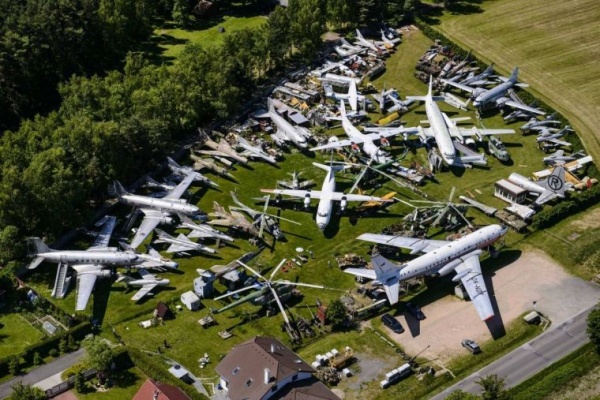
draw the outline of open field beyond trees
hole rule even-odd
[[[600,43],[597,36],[600,31],[600,8],[595,0],[562,1],[558,0],[499,0],[476,2],[483,12],[460,15],[447,14],[441,18],[440,23],[436,28],[466,49],[472,49],[477,56],[496,65],[498,70],[506,74],[516,66],[520,67],[520,80],[531,85],[531,91],[564,115],[572,124],[581,137],[589,153],[597,160],[600,156],[600,136],[597,131],[600,124],[600,69],[597,64],[600,54]]]

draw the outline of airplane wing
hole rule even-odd
[[[457,128],[462,136],[483,136],[492,135],[509,134],[513,134],[516,132],[511,129],[480,129],[474,126],[471,129]]]
[[[339,201],[345,200],[348,201],[356,201],[363,202],[367,201],[388,202],[393,202],[393,199],[385,199],[380,197],[364,195],[354,194],[348,194],[341,192],[332,192],[331,195],[332,200]]]
[[[265,193],[269,193],[285,195],[300,198],[304,198],[308,196],[312,199],[321,199],[321,191],[302,190],[282,189],[261,189],[261,192]],[[365,201],[367,200],[362,200]]]
[[[233,218],[222,218],[218,219],[214,219],[206,222],[210,225],[225,226],[230,226],[235,224],[235,222]],[[190,237],[192,237],[191,234]]]
[[[152,279],[156,280],[157,279],[155,275],[152,274],[143,268],[139,270],[139,273],[143,279]]]
[[[171,244],[171,245],[166,251],[166,252],[171,253],[177,253],[186,251],[193,250],[190,246],[187,246],[179,244]]]
[[[366,233],[359,236],[358,239],[361,240],[385,245],[403,248],[411,250],[411,254],[422,253],[427,253],[435,250],[449,243],[449,241],[412,238],[391,235],[387,235]]]
[[[445,79],[441,79],[441,81],[445,83],[458,88],[462,90],[467,92],[472,93],[477,89],[466,85],[462,84]]]
[[[386,138],[396,136],[401,134],[404,135],[411,135],[416,134],[419,132],[417,128],[389,128],[385,129],[379,128],[365,128],[365,132],[368,129],[374,133],[367,134],[366,136],[370,137],[373,140],[377,140],[382,138]]]
[[[345,271],[344,272],[357,276],[362,277],[373,280],[377,279],[376,278],[376,273],[374,270],[366,268],[347,268],[343,270]]]
[[[192,230],[188,235],[187,237],[190,238],[212,238],[217,236],[213,233],[207,232],[208,231],[196,230]]]
[[[93,274],[78,274],[77,277],[76,291],[77,295],[76,306],[75,310],[80,311],[85,310],[95,284],[96,278],[97,280],[97,275]]]
[[[116,224],[116,216],[105,216],[102,221],[102,228],[91,247],[87,250],[92,250],[98,248],[105,248],[107,247],[113,231]]]
[[[463,259],[463,261],[455,270],[458,275],[454,279],[459,277],[479,315],[482,321],[486,321],[493,317],[494,313],[486,286],[482,274],[478,255],[474,254]]]
[[[131,300],[135,301],[139,300],[145,296],[153,289],[158,285],[156,284],[144,284],[139,290],[131,299]]]
[[[194,180],[195,176],[194,174],[189,174],[166,196],[163,198],[168,199],[179,199],[185,192]]]
[[[331,142],[324,145],[318,146],[310,149],[310,151],[314,151],[321,150],[336,148],[349,146],[353,144],[360,143],[363,141],[357,138],[359,140],[351,139],[345,139]]]
[[[150,209],[142,209],[142,211],[145,215],[145,216],[140,226],[136,232],[131,242],[130,246],[135,250],[141,244],[160,222],[160,218],[164,215],[159,211]]]
[[[540,115],[544,115],[547,114],[543,111],[539,109],[531,107],[521,103],[511,100],[507,100],[502,102],[502,98],[498,100],[500,100],[502,105],[505,105],[514,108],[520,109],[528,112],[533,113]]]

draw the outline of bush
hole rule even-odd
[[[9,373],[14,376],[18,375],[21,372],[19,358],[16,356],[12,356],[9,361],[8,366]]]
[[[33,364],[36,366],[38,366],[44,363],[43,358],[41,357],[39,352],[35,352],[34,355],[33,360]]]
[[[55,358],[59,356],[59,351],[55,348],[51,348],[53,349],[50,349],[48,353],[49,355],[50,356]]]

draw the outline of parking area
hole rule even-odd
[[[429,304],[420,304],[426,316],[426,320],[418,321],[411,316],[402,315],[397,317],[407,330],[401,334],[395,334],[388,330],[388,334],[402,346],[408,354],[415,355],[430,345],[424,356],[431,359],[437,358],[443,363],[458,353],[463,354],[467,351],[461,347],[461,340],[468,338],[473,339],[481,344],[492,339],[495,334],[525,312],[532,310],[534,300],[536,309],[549,318],[553,324],[561,324],[579,311],[597,303],[600,296],[600,286],[569,275],[562,267],[540,250],[531,250],[520,253],[514,252],[514,257],[508,258],[506,265],[490,271],[483,262],[482,268],[491,295],[497,305],[496,317],[488,324],[480,320],[472,304],[451,295],[445,296]]]

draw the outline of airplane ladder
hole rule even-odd
[[[67,277],[68,265],[61,262],[58,264],[57,271],[54,288],[51,295],[59,299],[63,299],[65,295],[70,283],[71,277]]]

